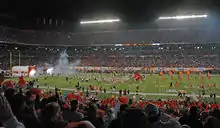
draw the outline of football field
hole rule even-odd
[[[197,94],[201,93],[201,89],[198,85],[202,84],[204,86],[206,94],[208,95],[211,93],[215,93],[220,96],[220,76],[216,76],[212,75],[210,79],[205,75],[201,76],[197,75],[190,75],[190,78],[186,75],[182,75],[180,81],[180,77],[177,76],[179,75],[173,75],[172,77],[168,75],[159,76],[158,74],[144,74],[145,77],[140,81],[135,81],[134,79],[134,75],[132,74],[119,74],[113,73],[109,74],[105,73],[78,73],[73,76],[68,76],[68,80],[66,80],[66,76],[43,76],[31,78],[25,78],[26,82],[27,81],[35,79],[38,79],[40,87],[55,87],[69,89],[74,89],[78,82],[80,86],[88,87],[90,85],[104,89],[104,87],[107,91],[111,91],[111,87],[115,86],[116,88],[116,92],[121,89],[123,91],[124,89],[128,90],[128,88],[130,92],[136,92],[137,90],[137,86],[139,86],[139,90],[137,91],[144,93],[158,93],[173,94],[177,94],[177,90],[178,91],[182,90],[187,91],[187,94]],[[10,80],[14,81],[18,81],[18,78],[10,78]],[[172,81],[172,87],[169,86]],[[213,86],[215,83],[216,87]],[[210,86],[207,85],[210,84]]]

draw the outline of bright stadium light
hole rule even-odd
[[[187,19],[202,18],[206,18],[209,16],[207,15],[187,15],[183,16],[179,16],[165,17],[160,17],[157,19],[161,20],[165,20],[174,19],[178,20]]]
[[[31,77],[35,76],[36,72],[35,68],[34,70],[33,68],[29,73],[30,78]]]
[[[115,46],[122,46],[122,44],[115,44]]]
[[[159,45],[161,44],[159,43],[154,43],[152,45],[160,46]]]
[[[107,23],[118,22],[121,20],[119,19],[107,19],[105,20],[100,20],[86,21],[81,21],[80,24],[90,24],[103,23]]]

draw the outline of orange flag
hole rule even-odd
[[[123,96],[125,97],[120,97],[118,98],[121,103],[124,104],[128,104],[129,97],[127,96]]]

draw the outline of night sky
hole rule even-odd
[[[209,11],[214,12],[219,16],[219,5],[220,5],[218,0],[1,0],[0,5],[0,24],[13,27],[33,29],[49,29],[43,22],[44,17],[46,20],[52,19],[54,23],[57,20],[59,24],[58,26],[54,25],[52,28],[57,27],[61,28],[61,22],[64,22],[65,26],[71,27],[75,24],[79,23],[80,20],[109,18],[113,17],[113,18],[117,17],[128,24],[148,23],[154,20],[158,17],[162,15],[174,15],[183,13],[184,14],[189,14],[195,12],[204,12]]]

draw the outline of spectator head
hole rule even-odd
[[[129,107],[127,104],[121,104],[120,107],[119,111],[120,110],[117,115],[119,118],[120,115],[125,109]]]
[[[154,106],[156,105],[150,104],[148,104],[146,105],[144,110],[147,117],[150,123],[151,123],[155,122],[159,120],[160,113],[158,107]]]
[[[193,106],[190,108],[190,115],[195,116],[197,116],[198,112],[198,111],[197,107]]]
[[[212,115],[220,120],[220,110],[217,110],[215,109],[212,114]]]
[[[27,98],[31,98],[32,94],[32,92],[31,91],[27,91],[25,94],[25,95]]]
[[[77,110],[78,106],[78,101],[76,100],[72,100],[71,103],[71,110],[75,110],[73,111]]]
[[[6,98],[9,102],[11,105],[11,100],[13,99],[10,99],[14,96],[15,92],[15,90],[11,88],[10,88],[6,90],[4,94]]]
[[[87,111],[88,117],[96,117],[97,111],[97,106],[93,104],[90,104],[88,108],[87,107]]]
[[[49,99],[45,98],[41,100],[40,107],[42,109],[44,109],[48,102],[48,100]]]
[[[147,128],[149,124],[148,123],[146,118],[147,118],[143,111],[137,108],[129,108],[127,109],[126,109],[122,112],[121,117],[121,127],[124,128]]]
[[[124,111],[127,107],[128,109],[128,105],[126,104],[121,104],[120,107],[120,112]]]
[[[26,106],[26,97],[20,94],[16,94],[15,96],[14,94],[12,101],[11,106],[14,113],[22,112],[25,108]]]
[[[48,98],[48,103],[53,102],[58,102],[58,98],[57,100],[56,96],[52,96]]]
[[[50,103],[46,105],[44,110],[42,112],[42,118],[46,120],[54,121],[58,120],[60,113],[60,106],[57,104],[59,103],[53,102],[51,103]]]

